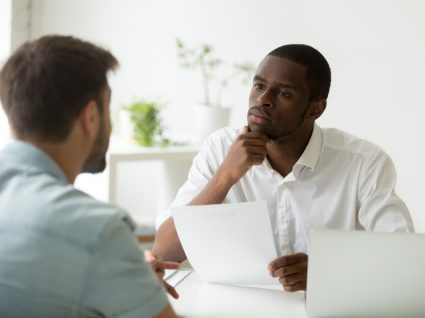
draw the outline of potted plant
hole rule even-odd
[[[128,105],[124,105],[122,108],[130,113],[130,120],[133,126],[133,137],[137,144],[144,147],[160,146],[163,147],[169,145],[169,140],[163,136],[163,127],[162,120],[160,116],[160,106],[159,102],[140,99]]]
[[[231,65],[227,65],[228,74],[219,78],[219,68],[226,64],[214,55],[214,50],[211,45],[205,44],[195,48],[189,48],[184,44],[182,40],[178,39],[176,41],[178,57],[180,61],[180,66],[186,69],[196,69],[200,71],[203,91],[203,102],[195,106],[194,114],[195,124],[195,142],[198,143],[205,139],[210,133],[220,128],[228,125],[230,114],[230,108],[223,107],[222,98],[225,90],[231,82],[237,79],[241,79],[246,82],[250,79],[253,74],[255,69],[252,63],[238,63]],[[216,94],[212,95],[213,87]]]

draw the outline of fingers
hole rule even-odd
[[[296,270],[294,265],[292,265],[293,269],[289,270],[293,274],[285,274],[282,276],[278,276],[272,275],[275,277],[279,277],[279,281],[283,287],[284,290],[290,292],[302,290],[306,290],[307,274],[307,268],[301,267],[296,268]]]
[[[295,274],[296,273],[301,269],[299,265],[289,265],[287,266],[283,266],[273,271],[269,271],[273,278],[274,277],[284,277]]]
[[[180,268],[180,264],[176,262],[163,261],[159,261],[155,255],[153,255],[151,251],[145,249],[144,253],[146,262],[150,264],[152,266],[152,270],[156,273],[159,278],[162,279],[164,275],[166,269],[178,269]]]
[[[241,134],[245,134],[249,132],[249,127],[248,126],[244,126],[241,132]]]
[[[149,250],[145,250],[144,253],[145,258],[146,262],[150,264],[151,265],[153,270],[156,274],[157,276],[162,282],[167,293],[176,299],[179,298],[179,294],[177,292],[174,287],[173,287],[165,281],[163,280],[164,274],[166,269],[178,269],[180,268],[180,264],[176,262],[163,261],[159,261],[156,255],[152,254],[153,253]]]
[[[308,256],[304,253],[298,253],[294,254],[291,254],[284,256],[278,258],[271,262],[268,267],[270,271],[273,271],[280,267],[294,264],[298,263],[302,261],[306,261],[308,260]]]
[[[176,262],[160,261],[156,261],[156,268],[160,270],[171,269],[178,269],[180,268],[180,264]]]
[[[145,250],[144,253],[145,261],[151,264],[157,260],[157,257],[149,250]]]
[[[269,270],[272,277],[278,277],[279,281],[282,285],[285,291],[294,292],[292,291],[306,290],[307,275],[308,261],[308,256],[303,253],[298,253],[296,254],[286,255],[275,260],[269,264]]]
[[[164,287],[166,291],[166,292],[174,298],[177,299],[179,298],[179,294],[177,293],[176,289],[166,282],[164,280],[163,285],[164,283]]]
[[[281,284],[283,285],[283,289],[288,292],[305,291],[306,289],[306,283],[305,281],[301,281],[299,282],[291,285],[287,284]]]

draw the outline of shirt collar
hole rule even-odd
[[[322,135],[321,128],[315,123],[311,137],[303,153],[294,166],[294,170],[296,166],[303,167],[308,167],[313,170],[316,166],[319,159],[320,154],[322,146]]]
[[[315,122],[312,134],[308,143],[304,151],[293,167],[292,172],[289,174],[284,179],[288,181],[294,181],[299,175],[305,166],[313,170],[316,166],[318,162],[320,155],[322,147],[322,130]],[[263,163],[267,169],[271,174],[277,174],[281,178],[280,174],[277,173],[272,167],[266,157]]]
[[[40,149],[36,147],[31,144],[21,141],[14,141],[5,146],[2,152],[17,164],[21,164],[26,166],[30,169],[34,169],[42,171],[49,174],[53,176],[57,179],[69,183],[63,171],[59,167],[53,159],[46,153]]]

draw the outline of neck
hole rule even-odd
[[[78,154],[78,150],[73,147],[67,142],[50,143],[46,142],[40,142],[33,140],[24,140],[27,142],[42,150],[50,156],[53,161],[58,165],[65,175],[68,181],[72,184],[74,183],[76,178],[81,171],[84,160],[84,158],[79,158]]]
[[[275,140],[267,145],[267,158],[274,170],[275,170],[284,177],[292,171],[293,167],[303,153],[311,137],[313,130],[313,126],[306,129],[301,130],[295,135],[289,139],[285,140]]]

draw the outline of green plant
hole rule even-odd
[[[222,106],[222,97],[225,89],[231,81],[239,77],[242,78],[243,82],[246,82],[250,79],[254,72],[255,68],[253,64],[248,62],[242,63],[235,63],[230,67],[231,71],[227,75],[220,77],[217,76],[219,67],[225,64],[222,60],[214,56],[214,50],[211,45],[205,44],[195,48],[189,48],[184,44],[182,40],[178,39],[176,41],[178,57],[180,61],[180,66],[187,69],[200,69],[204,96],[203,104],[211,106]],[[211,89],[213,82],[216,82],[216,96],[215,100],[211,100]]]
[[[141,146],[149,147],[157,145],[162,146],[166,146],[170,143],[168,139],[164,138],[162,121],[160,115],[160,104],[156,101],[137,100],[129,105],[124,105],[122,108],[130,113],[130,120],[133,125],[133,136],[136,142]]]

